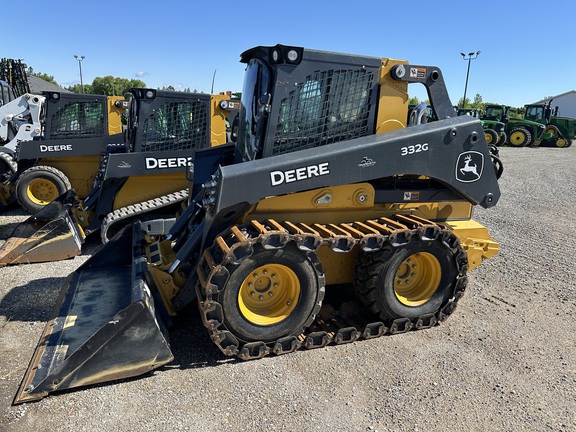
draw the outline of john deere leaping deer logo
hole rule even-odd
[[[474,151],[468,151],[460,154],[456,165],[456,179],[461,182],[475,182],[481,178],[484,164],[484,156],[482,153]]]
[[[471,165],[470,164],[472,160],[472,156],[471,155],[467,155],[464,159],[464,163],[465,163],[464,167],[460,169],[461,174],[463,174],[467,172],[472,173],[477,177],[479,178],[480,177],[477,171],[477,164]]]

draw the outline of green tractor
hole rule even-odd
[[[482,119],[482,111],[476,108],[458,108],[457,113],[459,116],[466,115],[480,119],[483,127],[487,143],[499,146],[505,144],[507,138],[505,128],[505,123],[495,120]]]
[[[533,104],[525,105],[526,112],[525,118],[545,125],[545,132],[539,144],[545,146],[559,147],[561,148],[571,146],[573,140],[576,139],[576,119],[568,117],[562,117],[558,116],[558,107],[551,108],[552,98],[547,103],[541,104]]]
[[[528,119],[509,117],[509,106],[494,104],[487,104],[485,107],[485,113],[481,120],[486,121],[496,121],[504,123],[508,145],[515,147],[523,147],[531,145],[539,145],[542,139],[548,137],[544,135],[545,133],[545,125]]]

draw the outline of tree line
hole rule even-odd
[[[496,102],[483,102],[483,98],[480,94],[476,94],[472,102],[468,97],[463,105],[463,98],[460,98],[458,102],[458,108],[471,108],[475,109],[484,110],[487,104],[501,104]],[[525,107],[510,107],[509,112],[510,117],[523,117],[525,113]],[[418,105],[420,102],[417,97],[414,97],[409,99],[409,104]],[[425,104],[430,104],[430,100],[424,100]]]
[[[144,81],[137,79],[131,79],[109,76],[103,77],[95,77],[91,84],[75,84],[71,86],[63,88],[76,93],[97,94],[110,96],[119,95],[123,95],[129,92],[131,88],[143,88],[148,87]],[[468,97],[463,105],[463,97],[458,100],[458,107],[472,108],[484,110],[487,103],[483,102],[482,96],[477,93],[472,101]],[[38,77],[55,85],[59,85],[52,75],[34,72],[33,68],[29,66],[27,73]],[[510,107],[509,115],[513,117],[522,117],[525,113],[525,107]],[[417,97],[409,98],[409,104],[418,105],[420,102]],[[177,90],[173,86],[169,85],[162,88],[159,90],[169,90],[173,91]],[[181,91],[198,93],[197,89],[186,88]],[[422,102],[429,104],[429,99]]]
[[[67,87],[59,85],[55,80],[54,76],[44,73],[35,72],[32,67],[28,67],[27,74],[32,75],[58,86],[75,93],[80,93],[112,96],[119,95],[123,95],[128,92],[133,88],[143,88],[147,87],[146,83],[139,79],[129,79],[111,76],[97,77],[89,84],[76,84]],[[160,90],[169,90],[173,91],[177,90],[172,85],[161,88]],[[188,92],[199,92],[195,89],[186,88],[181,91]]]

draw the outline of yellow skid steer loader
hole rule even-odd
[[[239,102],[231,100],[229,95],[212,95],[148,89],[133,89],[125,142],[108,145],[94,171],[94,188],[81,201],[75,189],[67,190],[17,227],[12,235],[0,249],[0,265],[55,261],[73,257],[81,253],[81,247],[87,235],[100,231],[104,243],[122,226],[137,217],[142,218],[174,217],[174,213],[187,196],[186,167],[193,161],[195,150],[227,143],[227,133],[226,122],[239,111]]]
[[[254,47],[240,55],[246,66],[237,140],[232,144],[197,151],[188,174],[191,194],[188,205],[168,231],[160,232],[148,221],[137,222],[121,231],[97,253],[69,276],[15,398],[15,404],[38,399],[54,391],[138,375],[174,360],[166,330],[172,316],[189,313],[188,306],[197,304],[205,329],[223,354],[247,360],[358,340],[431,327],[448,318],[468,286],[467,273],[499,250],[484,226],[471,219],[473,206],[493,207],[500,197],[496,168],[500,163],[487,146],[480,120],[456,116],[438,67],[409,64],[405,61],[319,51],[279,45]],[[425,84],[438,121],[408,127],[408,83]],[[339,287],[345,287],[344,301],[324,295]]]

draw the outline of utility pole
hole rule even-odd
[[[82,56],[74,55],[74,57],[78,62],[79,66],[80,78],[81,88],[81,92],[84,93],[83,80],[82,73],[81,62],[84,60],[85,56]]]
[[[213,75],[211,89],[211,94],[213,94],[214,84],[216,72],[217,71],[215,68]]]
[[[468,53],[468,58],[464,53],[460,53],[464,60],[469,62],[468,63],[465,87],[463,100],[462,103],[462,108],[465,108],[466,102],[466,95],[468,82],[470,67],[471,60],[473,60],[477,58],[480,53],[480,51],[475,52],[477,53],[472,52]]]

